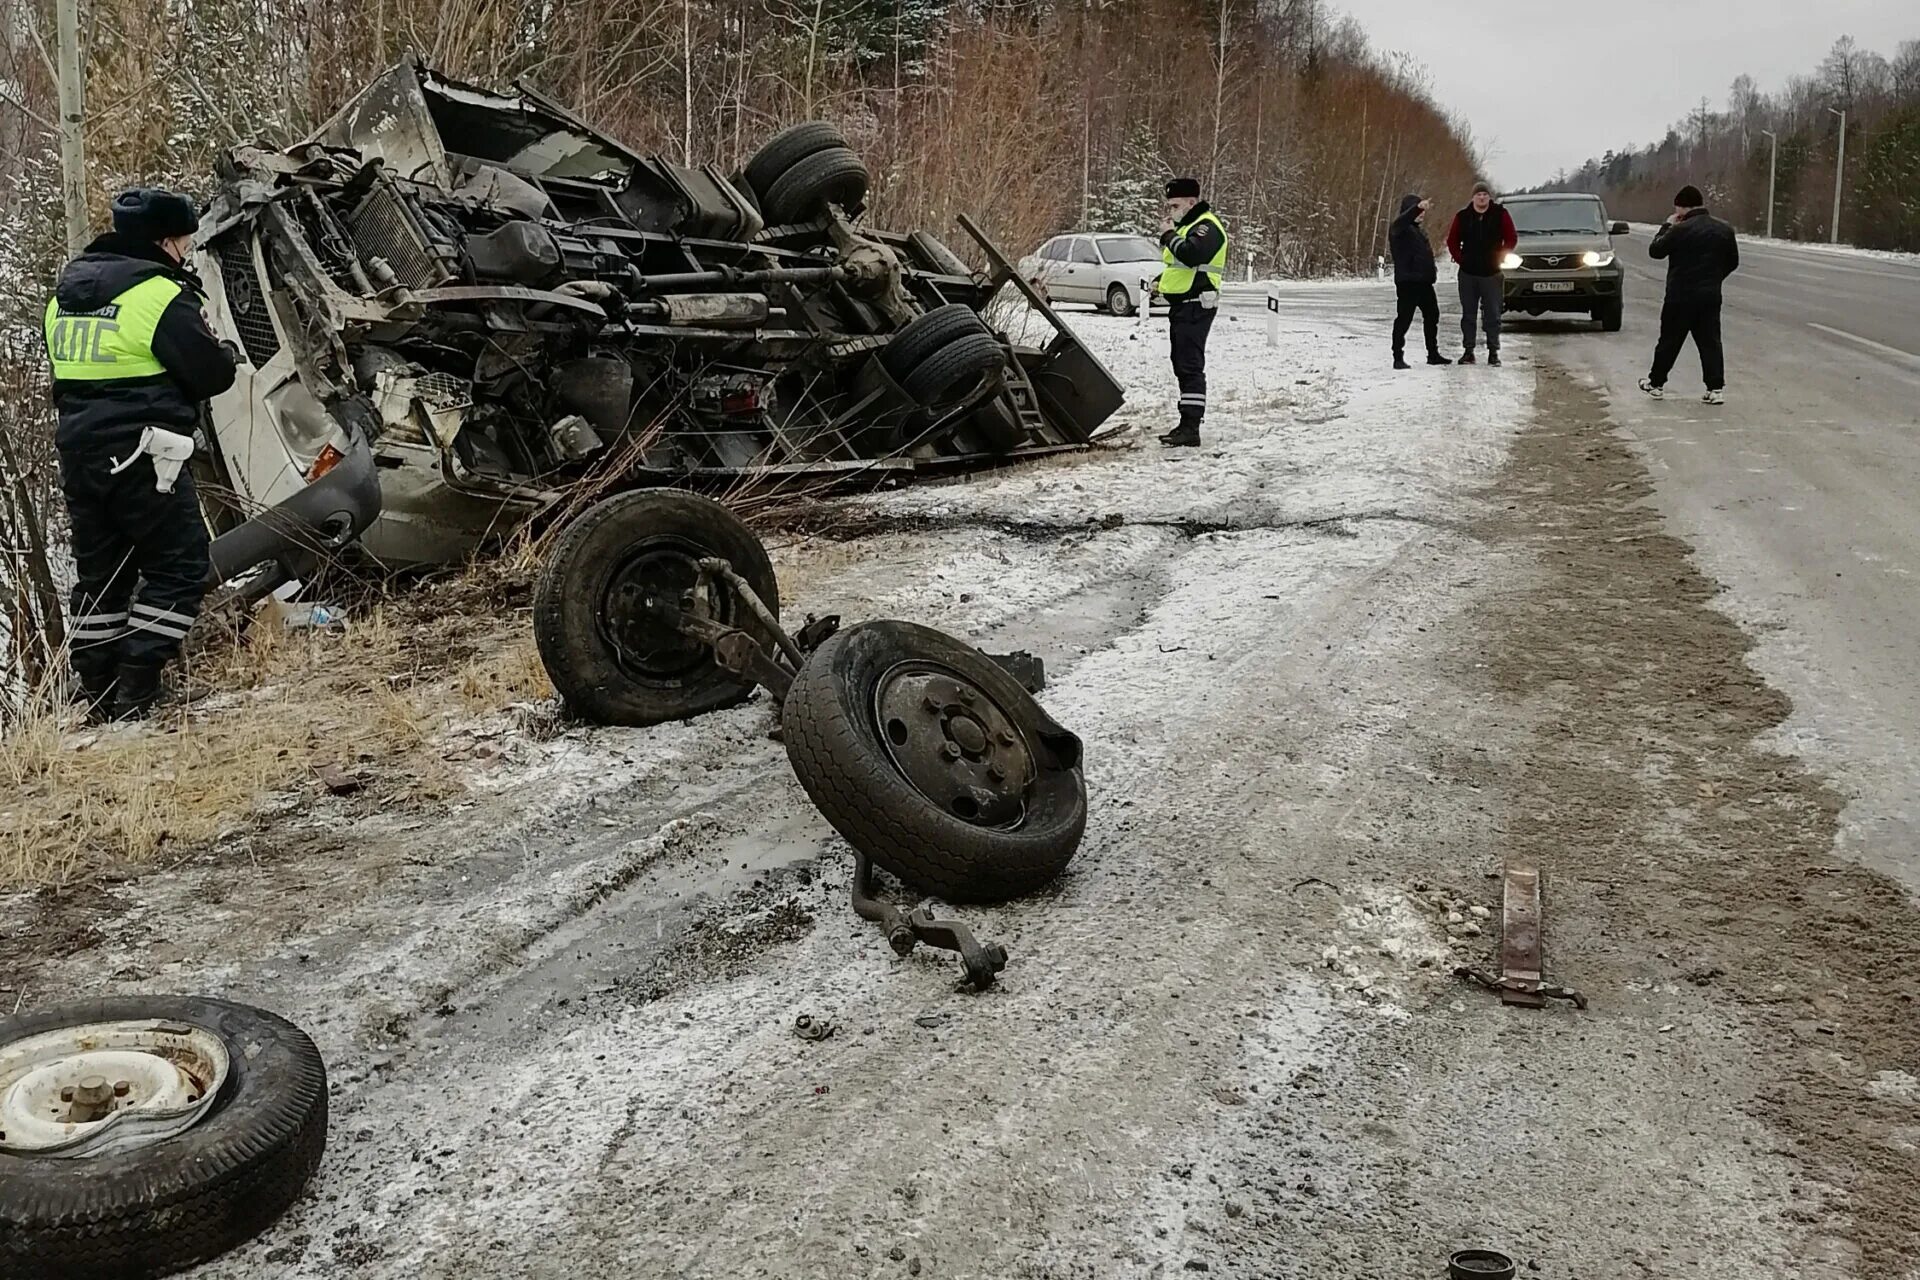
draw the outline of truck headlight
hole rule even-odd
[[[1511,270],[1518,269],[1522,264],[1522,257],[1516,252],[1509,252],[1503,258],[1500,265],[1503,270]]]
[[[1616,254],[1612,251],[1588,251],[1583,254],[1582,261],[1584,266],[1591,267],[1602,267],[1610,265],[1614,262]]]

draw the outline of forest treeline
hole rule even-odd
[[[1836,165],[1840,164],[1842,112],[1845,118],[1845,167],[1840,174],[1840,240],[1869,248],[1920,251],[1920,38],[1901,41],[1889,56],[1860,47],[1851,36],[1841,36],[1815,70],[1767,94],[1746,74],[1732,81],[1722,110],[1707,96],[1656,144],[1608,152],[1558,176],[1542,189],[1596,191],[1617,215],[1656,222],[1671,212],[1673,194],[1685,183],[1699,186],[1715,210],[1749,233],[1768,228],[1769,167],[1777,163],[1772,214],[1774,235],[1817,242],[1832,239]]]

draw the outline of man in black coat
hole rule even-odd
[[[209,543],[189,471],[167,476],[184,458],[161,459],[169,439],[183,443],[197,429],[203,401],[228,389],[236,378],[236,352],[208,331],[199,279],[184,265],[198,222],[188,198],[159,188],[123,192],[113,203],[113,231],[97,238],[63,270],[44,317],[57,415],[56,443],[77,573],[72,599],[71,660],[91,716],[136,719],[149,714],[161,692],[161,670],[178,652],[199,610],[209,570]]]
[[[1404,360],[1405,339],[1416,310],[1422,314],[1428,365],[1450,365],[1451,360],[1440,353],[1437,343],[1438,307],[1435,289],[1437,274],[1433,249],[1422,222],[1432,202],[1413,193],[1402,197],[1399,213],[1390,227],[1389,244],[1394,263],[1397,311],[1392,333],[1393,368],[1401,371],[1410,367]]]
[[[1676,195],[1674,212],[1656,234],[1649,248],[1651,258],[1668,260],[1668,274],[1659,335],[1650,372],[1638,385],[1656,400],[1664,397],[1664,384],[1688,336],[1693,338],[1701,363],[1706,390],[1703,403],[1724,404],[1724,358],[1721,339],[1722,282],[1737,269],[1739,262],[1736,235],[1731,225],[1710,215],[1700,189],[1688,184]]]

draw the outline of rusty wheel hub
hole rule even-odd
[[[988,827],[1013,827],[1025,816],[1025,793],[1034,775],[1033,756],[1017,723],[988,693],[950,669],[934,663],[917,661],[898,664],[884,674],[875,687],[874,710],[879,735],[896,767],[929,801],[966,822]]]

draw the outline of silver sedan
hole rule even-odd
[[[1143,299],[1154,299],[1152,289],[1163,268],[1160,245],[1148,237],[1130,234],[1074,234],[1055,237],[1018,262],[1018,270],[1051,302],[1088,303],[1120,317],[1135,314]]]

